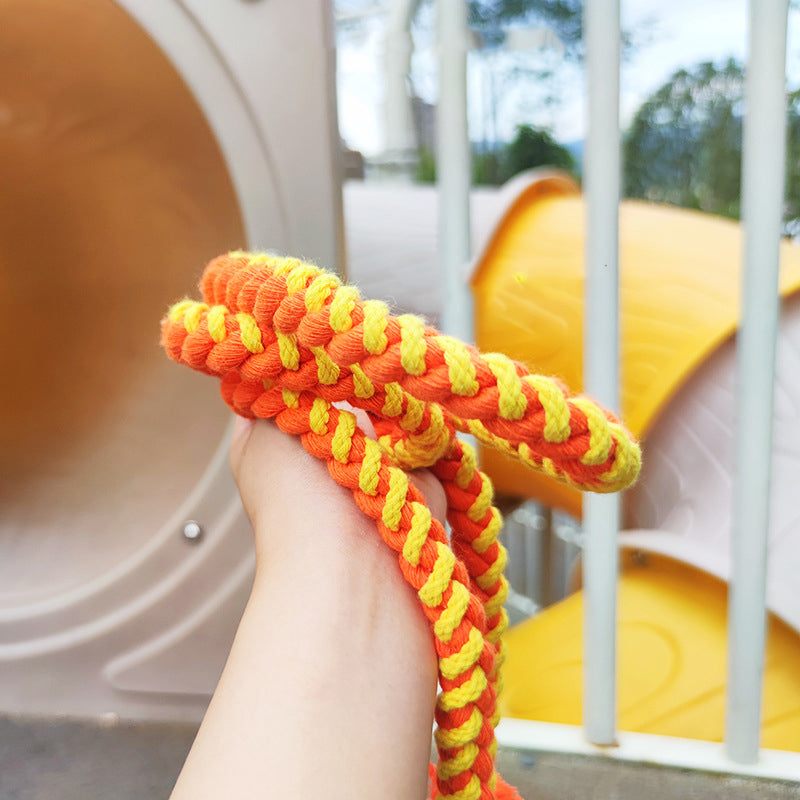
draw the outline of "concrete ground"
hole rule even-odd
[[[184,724],[99,722],[0,716],[0,800],[166,800],[192,742],[196,727]],[[507,780],[518,787],[525,800],[800,800],[800,783],[794,784],[714,775],[615,762],[594,758],[535,753],[519,753],[507,750],[499,753],[497,767]]]

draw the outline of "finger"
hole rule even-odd
[[[235,476],[238,474],[242,457],[254,425],[255,420],[240,416],[235,413],[231,437],[229,456],[231,468]]]
[[[441,484],[429,470],[421,469],[409,472],[409,479],[421,493],[433,516],[441,522],[444,523],[446,517],[447,505],[445,492]],[[337,407],[350,411],[356,416],[357,424],[366,435],[371,438],[376,438],[374,427],[370,418],[366,411],[354,407],[347,403],[334,403]]]
[[[339,505],[349,493],[333,482],[324,464],[306,452],[297,438],[281,432],[272,421],[253,420],[237,416],[234,423],[230,449],[230,465],[246,511],[253,523],[264,515],[263,511],[278,502],[283,508],[290,497],[300,505],[307,505],[297,493],[306,491],[312,485],[316,495],[312,505],[316,506],[325,498]],[[420,492],[434,517],[444,524],[447,506],[444,488],[429,470],[417,470],[409,473],[409,479]],[[364,411],[356,411],[359,425],[372,433],[372,426]]]
[[[447,508],[446,494],[443,487],[437,478],[429,470],[423,469],[414,471],[409,473],[409,479],[420,492],[423,496],[426,504],[430,510],[432,515],[443,524],[446,520]]]

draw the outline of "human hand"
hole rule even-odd
[[[269,562],[281,558],[308,562],[323,557],[336,560],[379,557],[379,563],[388,569],[387,578],[400,577],[396,556],[381,541],[373,522],[358,508],[351,494],[332,479],[323,463],[309,454],[298,439],[279,431],[275,423],[236,416],[230,454],[231,466],[245,510],[253,526],[259,569],[266,568]],[[443,523],[446,515],[446,500],[443,487],[428,469],[410,473],[410,480],[423,496],[434,517]],[[358,423],[368,436],[375,434],[366,414],[356,409]]]
[[[211,800],[227,794],[241,799],[261,797],[349,799],[420,800],[427,796],[428,768],[438,671],[432,633],[413,589],[403,579],[395,553],[381,540],[374,523],[357,507],[351,493],[336,484],[323,464],[304,450],[299,440],[280,431],[273,422],[237,420],[232,441],[231,466],[256,537],[257,567],[253,590],[219,685],[171,800]],[[413,474],[411,478],[440,522],[447,511],[443,488],[429,472]]]

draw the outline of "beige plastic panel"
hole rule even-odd
[[[730,576],[730,537],[736,437],[736,354],[734,340],[729,340],[696,372],[662,414],[647,439],[641,476],[635,487],[626,493],[626,526],[633,529],[621,534],[622,545],[665,554],[727,580]],[[800,632],[800,595],[797,591],[797,576],[800,572],[800,510],[797,499],[800,476],[800,297],[794,296],[783,301],[777,350],[771,507],[768,561],[767,602],[770,610]]]
[[[181,2],[140,0],[0,0],[0,326],[3,387],[0,397],[0,712],[10,711],[198,720],[216,683],[249,589],[252,567],[250,533],[228,470],[224,435],[229,417],[212,382],[169,363],[158,346],[158,321],[169,303],[192,289],[206,261],[223,250],[245,246],[291,250],[325,263],[341,263],[341,221],[332,84],[329,8],[322,0],[274,0],[257,3]],[[194,544],[182,537],[188,519],[200,520],[205,534]]]

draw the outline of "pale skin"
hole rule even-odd
[[[340,799],[423,800],[427,795],[427,779],[437,682],[437,664],[432,634],[414,590],[403,580],[395,555],[380,539],[375,524],[358,509],[350,493],[333,482],[324,464],[307,454],[297,438],[281,433],[272,422],[237,420],[231,448],[231,466],[255,534],[256,574],[252,592],[220,681],[170,800],[201,800],[275,798],[283,800]],[[445,516],[444,491],[429,472],[412,476],[437,519]]]

